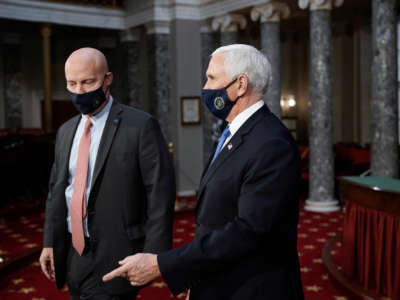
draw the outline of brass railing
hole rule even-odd
[[[83,5],[88,6],[98,6],[110,8],[123,8],[123,4],[124,0],[41,0],[39,1],[53,2],[67,4]]]

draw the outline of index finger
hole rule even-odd
[[[128,268],[127,264],[117,268],[103,276],[103,281],[106,282],[110,280],[115,278],[116,277],[120,277],[125,273],[127,272]]]

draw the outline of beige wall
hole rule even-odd
[[[364,19],[355,19],[355,24],[349,23],[335,23],[333,30],[333,104],[334,142],[352,142],[364,144],[369,142],[369,116],[370,96],[371,36],[369,26]],[[282,97],[294,94],[297,103],[295,108],[288,115],[297,117],[298,138],[300,142],[307,141],[308,131],[309,93],[309,43],[308,32],[289,33],[285,32],[282,47]]]
[[[335,27],[333,39],[334,46],[333,51],[333,103],[334,115],[334,142],[357,142],[355,134],[355,126],[354,122],[357,118],[356,110],[354,112],[354,104],[356,101],[353,91],[355,87],[353,80],[353,75],[355,71],[353,68],[353,42],[352,44],[353,36],[349,31],[348,24],[337,24]]]
[[[308,137],[308,122],[309,100],[309,41],[307,33],[293,32],[288,33],[284,32],[283,36],[281,69],[282,73],[282,79],[281,83],[282,89],[282,98],[287,98],[292,95],[296,101],[296,106],[285,111],[283,111],[283,116],[293,117],[297,117],[297,138],[299,142],[307,143]]]
[[[360,50],[358,58],[360,62],[359,66],[360,70],[359,83],[360,98],[359,102],[360,104],[358,108],[360,113],[359,123],[360,129],[360,143],[365,144],[370,142],[370,130],[369,117],[370,113],[371,93],[371,66],[372,60],[371,37],[371,33],[370,24],[364,21],[360,25],[359,32],[359,36]]]
[[[196,125],[187,125],[183,126],[181,123],[181,97],[201,96],[202,79],[201,59],[200,22],[183,20],[174,20],[171,25],[171,79],[170,77],[171,90],[170,99],[173,124],[173,131],[175,150],[175,164],[178,194],[192,193],[197,190],[204,165],[203,158],[203,135],[202,124]],[[206,109],[201,102],[201,109]]]

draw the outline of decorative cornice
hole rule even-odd
[[[44,22],[58,24],[112,29],[121,29],[125,27],[125,12],[117,9],[112,9],[77,5],[63,4],[30,0],[0,0],[0,18],[19,20],[38,22]]]
[[[140,0],[134,1],[132,0],[126,1],[125,10],[70,4],[63,4],[46,1],[32,0],[0,0],[0,18],[38,22],[43,22],[67,25],[123,30],[152,22],[169,22],[175,19],[190,20],[204,20],[254,6],[264,4],[272,0],[159,0],[148,0],[144,1]]]
[[[217,0],[215,1],[211,1],[207,2],[200,6],[200,13],[201,19],[211,18],[217,16],[221,15],[240,10],[242,9],[259,5],[272,1],[273,0],[245,0],[247,1],[239,0]]]
[[[237,14],[228,14],[224,15],[213,18],[211,25],[212,25],[212,29],[216,31],[220,30],[222,32],[234,32],[239,30],[240,29],[238,28],[243,29],[246,27],[247,23],[246,19],[244,16]]]
[[[287,19],[288,18],[290,14],[290,10],[289,6],[285,3],[279,2],[270,2],[263,5],[255,6],[251,11],[251,20],[256,21],[260,20],[260,22],[279,22],[283,19]]]
[[[299,0],[298,3],[300,8],[302,9],[306,9],[310,6],[310,10],[331,10],[335,7],[339,7],[343,4],[344,0]]]

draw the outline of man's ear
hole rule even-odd
[[[240,97],[246,94],[248,90],[249,86],[249,81],[247,76],[243,74],[242,74],[238,76],[238,83],[239,87],[238,96],[240,96]]]
[[[105,82],[108,87],[111,86],[111,85],[113,81],[113,73],[111,72],[107,72],[106,75],[107,75],[105,81]]]

